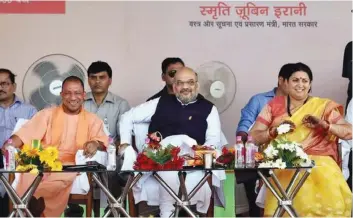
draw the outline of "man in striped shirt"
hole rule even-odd
[[[31,119],[37,111],[37,109],[31,105],[25,103],[15,95],[16,87],[15,79],[15,75],[11,71],[7,69],[0,69],[0,148],[11,135],[16,124],[19,119]],[[8,216],[8,202],[9,202],[7,194],[4,195],[4,191],[0,186],[0,217],[4,217]]]

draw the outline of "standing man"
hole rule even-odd
[[[244,143],[247,141],[248,132],[255,121],[258,115],[266,104],[276,96],[286,95],[287,91],[284,81],[285,76],[291,68],[293,64],[284,64],[280,70],[278,76],[278,85],[273,90],[266,92],[257,94],[251,97],[251,98],[245,107],[241,111],[241,116],[236,133],[236,136],[241,136]],[[240,172],[236,174],[238,184],[244,183],[249,205],[249,217],[257,217],[261,216],[260,212],[260,208],[256,204],[256,196],[255,189],[257,177],[257,173],[247,172]]]
[[[78,150],[82,149],[87,157],[91,157],[99,150],[105,150],[108,143],[108,138],[103,129],[103,122],[94,114],[87,111],[82,107],[85,95],[84,89],[84,85],[81,79],[75,76],[70,76],[62,82],[62,92],[60,93],[62,101],[61,105],[44,109],[39,112],[10,137],[13,141],[12,145],[17,148],[21,148],[25,144],[30,144],[33,139],[40,140],[44,148],[47,146],[55,146],[58,150],[59,159],[63,165],[75,164],[75,156]],[[42,180],[29,203],[29,208],[34,217],[44,216],[47,217],[60,217],[67,205],[73,182],[78,174],[75,173],[49,173],[46,178]],[[24,195],[36,176],[28,173],[20,175],[19,181],[16,190],[20,197]],[[5,152],[8,143],[6,141],[1,150]]]
[[[167,57],[162,63],[162,72],[161,76],[166,85],[165,86],[162,90],[154,95],[148,99],[147,100],[147,101],[161,97],[163,95],[173,94],[173,84],[175,73],[186,65],[184,63],[180,58],[176,57]]]
[[[22,118],[23,119],[31,119],[37,111],[36,108],[29,104],[24,103],[22,100],[17,97],[15,93],[16,89],[15,76],[10,70],[6,69],[0,69],[0,148],[10,137],[18,120]],[[8,210],[9,206],[8,204],[9,200],[7,195],[4,190],[0,190],[0,217],[4,217],[8,216],[9,211]],[[3,189],[1,185],[0,184],[0,189]]]
[[[348,108],[349,102],[351,101],[352,97],[352,41],[350,41],[346,46],[344,52],[343,64],[343,68],[342,77],[350,79],[349,80],[349,81],[347,93],[346,110],[346,114],[351,113],[350,109],[349,111]],[[349,162],[348,169],[349,167],[349,172],[352,172],[352,150],[349,150],[348,160]],[[351,179],[352,177],[351,173],[348,181],[349,181],[350,188],[352,188],[352,183]]]
[[[105,129],[114,140],[117,145],[120,141],[119,130],[119,122],[121,115],[130,109],[129,103],[125,99],[110,92],[109,88],[112,82],[112,70],[108,63],[100,61],[92,62],[88,69],[88,81],[91,91],[87,93],[84,104],[84,108],[88,111],[95,114],[103,121]],[[110,190],[113,194],[116,197],[120,196],[123,184],[124,178],[120,177],[118,173],[121,167],[121,162],[120,157],[117,157],[117,166],[116,173],[108,173],[108,185]],[[83,213],[83,209],[82,206],[70,204],[68,210],[66,210],[66,215],[73,217],[82,217]],[[94,198],[99,200],[99,193],[94,192]],[[100,209],[95,208],[95,211]]]
[[[346,46],[344,51],[343,66],[342,77],[350,79],[349,80],[347,95],[348,95],[346,103],[346,110],[352,97],[352,41],[350,41]]]

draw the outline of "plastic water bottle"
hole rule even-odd
[[[245,148],[243,143],[242,140],[241,136],[237,136],[236,138],[235,151],[235,168],[240,168],[244,167],[245,159]]]
[[[248,139],[245,146],[246,152],[245,159],[246,157],[246,167],[250,168],[255,167],[255,154],[257,151],[257,146],[255,145],[251,136],[248,136]]]
[[[109,137],[109,144],[107,150],[108,155],[108,159],[107,170],[115,170],[116,168],[116,147],[115,145],[112,137]]]
[[[16,164],[15,155],[17,151],[15,147],[14,147],[12,143],[13,143],[12,139],[8,139],[7,144],[8,142],[8,145],[6,149],[4,161],[4,169],[8,171],[15,171],[16,167]]]

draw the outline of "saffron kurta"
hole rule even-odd
[[[59,159],[63,164],[74,164],[77,150],[82,149],[84,142],[92,140],[97,140],[104,143],[105,147],[108,143],[108,138],[103,130],[103,123],[95,114],[87,112],[83,109],[78,115],[70,115],[65,113],[60,105],[59,107],[46,108],[39,112],[15,134],[26,144],[30,144],[33,139],[41,139],[42,147],[51,146],[56,146],[59,152]],[[36,198],[43,197],[46,205],[43,215],[47,217],[59,217],[66,208],[73,182],[76,177],[76,173],[46,173],[34,195]],[[35,176],[28,173],[21,175],[16,191],[21,197],[33,181]]]

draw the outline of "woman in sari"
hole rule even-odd
[[[293,206],[300,217],[309,216],[351,216],[352,198],[352,194],[344,178],[339,166],[338,142],[338,138],[347,140],[352,138],[352,125],[346,122],[343,117],[343,107],[331,100],[310,96],[309,95],[313,78],[312,73],[309,67],[302,63],[298,63],[293,65],[292,69],[284,79],[288,89],[288,96],[280,96],[276,97],[267,104],[259,115],[250,133],[258,145],[267,145],[274,139],[279,139],[284,136],[277,134],[277,127],[283,123],[289,123],[291,126],[291,131],[285,135],[287,140],[299,142],[303,147],[305,152],[314,160],[316,165],[312,170],[310,175],[296,196],[293,201]],[[278,204],[277,200],[268,189],[266,192],[264,216],[273,216]],[[286,188],[295,170],[276,170],[275,172],[283,187]]]

